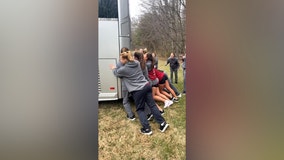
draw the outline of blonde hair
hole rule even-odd
[[[126,60],[131,62],[135,60],[134,59],[130,51],[126,51],[128,52],[123,52],[119,55],[124,59],[126,59]]]
[[[143,50],[143,54],[147,53],[148,52],[147,48],[144,48]]]

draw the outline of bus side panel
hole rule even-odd
[[[129,1],[127,0],[118,0],[118,8],[119,26],[119,38],[120,48],[124,47],[131,48],[131,24],[129,12]]]
[[[109,65],[118,63],[117,62],[116,59],[100,59],[99,64],[100,68],[99,69],[99,79],[100,83],[99,87],[100,91],[99,92],[99,96],[100,100],[114,100],[118,99],[118,80],[114,75],[112,71],[112,70],[109,69]]]
[[[120,98],[121,98],[121,88],[120,79],[115,77],[112,72],[109,66],[111,64],[117,65],[116,64],[119,60],[119,51],[120,51],[118,35],[118,20],[116,19],[99,19],[99,49],[98,47],[99,53],[99,85],[99,101],[106,100],[116,100]]]

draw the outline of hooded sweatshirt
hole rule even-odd
[[[153,69],[156,75],[159,80],[159,81],[163,81],[162,80],[164,76],[164,72],[161,71],[156,69]]]
[[[152,67],[152,62],[150,61],[146,61],[146,65],[148,72],[148,76],[150,80],[155,80],[157,78],[154,71]]]
[[[149,81],[150,81],[152,85],[154,85],[158,84],[158,79],[155,73],[154,68],[152,68],[152,62],[148,60],[147,62],[146,60],[146,67],[148,71],[148,73]]]
[[[142,90],[144,87],[148,82],[144,76],[141,69],[140,64],[138,61],[134,60],[133,62],[128,62],[122,66],[118,68],[113,69],[113,72],[115,76],[122,78],[122,80],[125,86],[129,92],[138,91],[138,90]]]

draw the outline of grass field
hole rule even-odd
[[[180,97],[180,101],[165,109],[165,113],[163,116],[170,125],[168,129],[163,134],[159,130],[159,124],[155,123],[155,121],[150,121],[153,133],[151,136],[142,135],[140,132],[141,125],[136,112],[136,120],[132,121],[128,120],[122,104],[122,100],[117,101],[103,102],[99,102],[99,157],[100,160],[117,160],[115,159],[129,160],[184,160],[186,156],[186,114],[185,110],[186,106],[185,101],[185,96]],[[183,90],[183,81],[182,70],[180,67],[178,75],[178,84],[174,84],[181,93]],[[159,69],[164,70],[170,77],[169,66],[164,66],[166,62],[165,60],[159,60]],[[132,101],[132,110],[135,111],[135,106]],[[163,103],[157,103],[162,107],[163,107]]]

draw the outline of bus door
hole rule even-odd
[[[120,98],[121,94],[121,88],[120,79],[115,76],[109,66],[112,64],[116,65],[118,63],[119,59],[119,55],[120,47],[119,49],[118,28],[118,20],[116,19],[99,19],[99,49],[98,47],[99,53],[99,76],[98,74],[99,82],[98,86],[99,88],[99,100],[116,100]]]

